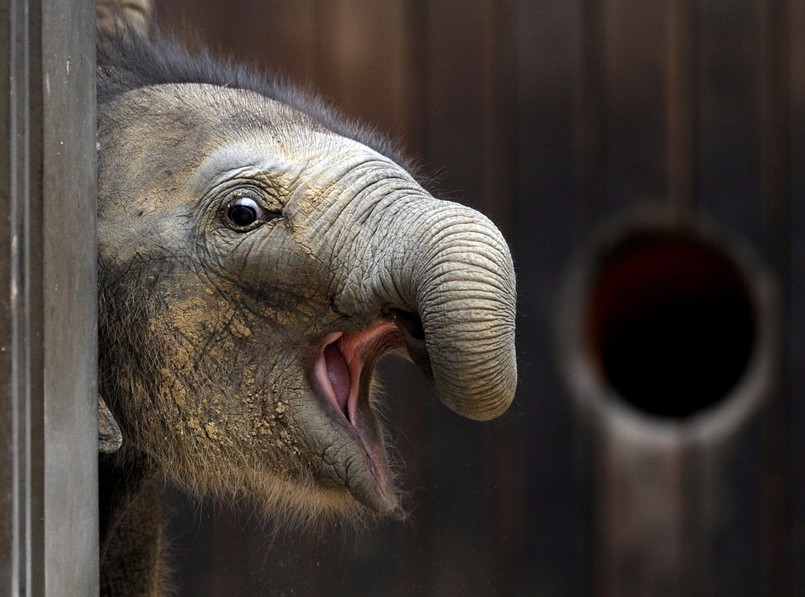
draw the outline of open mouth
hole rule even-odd
[[[337,332],[327,335],[322,342],[323,346],[315,362],[313,374],[318,389],[326,400],[335,409],[335,415],[351,434],[364,453],[366,466],[380,495],[375,499],[367,498],[367,494],[376,493],[365,487],[352,487],[352,480],[347,479],[348,489],[359,499],[376,510],[387,511],[397,509],[397,502],[392,477],[383,447],[379,424],[370,404],[369,396],[373,370],[379,358],[391,351],[405,346],[409,348],[409,353],[416,352],[416,347],[411,344],[422,343],[424,348],[424,339],[412,322],[418,319],[395,312],[389,317],[391,321],[385,321],[366,329],[356,332]]]

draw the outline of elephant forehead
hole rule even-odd
[[[154,114],[192,113],[205,119],[210,123],[225,120],[241,120],[248,123],[258,119],[267,124],[271,122],[310,126],[315,126],[315,121],[303,113],[283,103],[250,90],[198,83],[169,83],[136,88],[121,94],[113,103],[117,105],[133,105],[145,107]]]
[[[140,88],[123,93],[105,105],[100,112],[99,128],[105,151],[125,152],[133,146],[141,151],[146,148],[158,154],[161,162],[197,164],[212,153],[236,140],[257,137],[263,143],[274,142],[291,137],[298,133],[319,126],[312,119],[284,104],[251,91],[200,84],[166,84]]]
[[[219,180],[262,172],[282,175],[315,185],[321,180],[327,185],[354,165],[369,162],[399,170],[399,166],[386,156],[360,142],[334,132],[303,112],[283,103],[249,90],[227,88],[213,85],[184,83],[149,86],[124,93],[105,108],[104,113],[109,124],[116,132],[117,142],[105,149],[112,155],[131,153],[133,147],[149,146],[149,152],[138,152],[141,159],[148,160],[148,155],[158,154],[162,164],[169,163],[171,168],[161,168],[171,172],[189,174],[195,187],[207,188]]]
[[[301,188],[314,189],[338,184],[344,173],[359,164],[374,162],[380,170],[400,168],[386,157],[358,142],[333,133],[310,130],[299,130],[290,135],[279,138],[271,131],[265,131],[258,128],[238,135],[225,141],[203,161],[190,181],[191,192],[201,194],[223,182],[237,178],[263,179],[290,188],[297,185]]]

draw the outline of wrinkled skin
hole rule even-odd
[[[228,497],[247,495],[270,511],[303,519],[335,513],[356,517],[361,510],[387,516],[401,511],[371,393],[373,365],[384,353],[396,352],[413,360],[435,384],[441,401],[460,414],[482,421],[500,415],[512,401],[516,384],[514,349],[515,288],[511,258],[502,236],[485,217],[461,205],[434,199],[393,159],[332,131],[302,112],[251,91],[199,84],[166,84],[131,90],[100,108],[98,125],[100,146],[98,235],[101,278],[101,393],[123,433],[123,448],[101,460],[102,592],[120,594],[157,593],[158,534],[151,478],[161,472],[193,492]]]

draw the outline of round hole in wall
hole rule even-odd
[[[623,399],[639,410],[663,417],[685,418],[716,404],[736,386],[747,369],[757,336],[753,302],[742,272],[725,250],[717,244],[688,233],[649,229],[635,231],[621,238],[598,258],[587,303],[586,342],[599,372]]]

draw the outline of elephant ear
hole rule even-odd
[[[98,27],[110,35],[115,36],[126,30],[142,35],[147,34],[150,24],[153,11],[152,0],[96,0],[96,19]]]
[[[98,420],[99,426],[98,430],[99,452],[103,454],[111,454],[118,451],[121,448],[123,440],[122,433],[118,424],[103,399],[99,395],[98,408]]]

